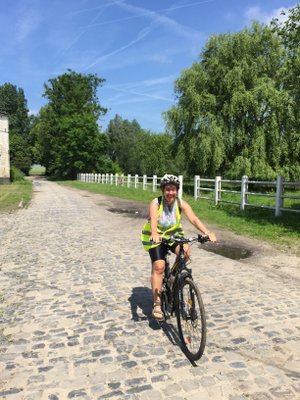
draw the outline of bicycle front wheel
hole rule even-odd
[[[201,358],[202,354],[203,354],[206,342],[206,320],[205,311],[200,292],[192,279],[186,278],[178,291],[177,312],[177,319],[178,329],[183,351],[191,361],[195,361]]]

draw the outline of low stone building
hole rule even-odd
[[[9,148],[9,122],[8,115],[4,112],[0,111],[0,184],[7,183],[10,181],[10,169]]]

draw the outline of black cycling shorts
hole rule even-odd
[[[164,260],[166,255],[170,249],[173,253],[175,253],[175,249],[179,245],[175,243],[171,246],[162,243],[162,244],[150,249],[149,252],[149,253],[152,263],[158,260]]]

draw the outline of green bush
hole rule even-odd
[[[25,181],[24,177],[25,175],[21,170],[15,167],[11,167],[10,172],[10,178],[11,182],[18,182]]]

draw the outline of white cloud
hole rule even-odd
[[[28,114],[30,115],[34,115],[34,116],[38,115],[39,111],[40,110],[30,109],[29,110]]]
[[[269,24],[273,18],[277,18],[278,20],[282,22],[286,20],[288,15],[282,15],[282,12],[285,12],[287,14],[287,12],[289,8],[285,7],[281,7],[276,9],[274,9],[268,12],[263,11],[260,6],[254,6],[252,7],[251,7],[246,11],[245,16],[248,21],[253,21],[253,20],[261,22],[267,24]]]

